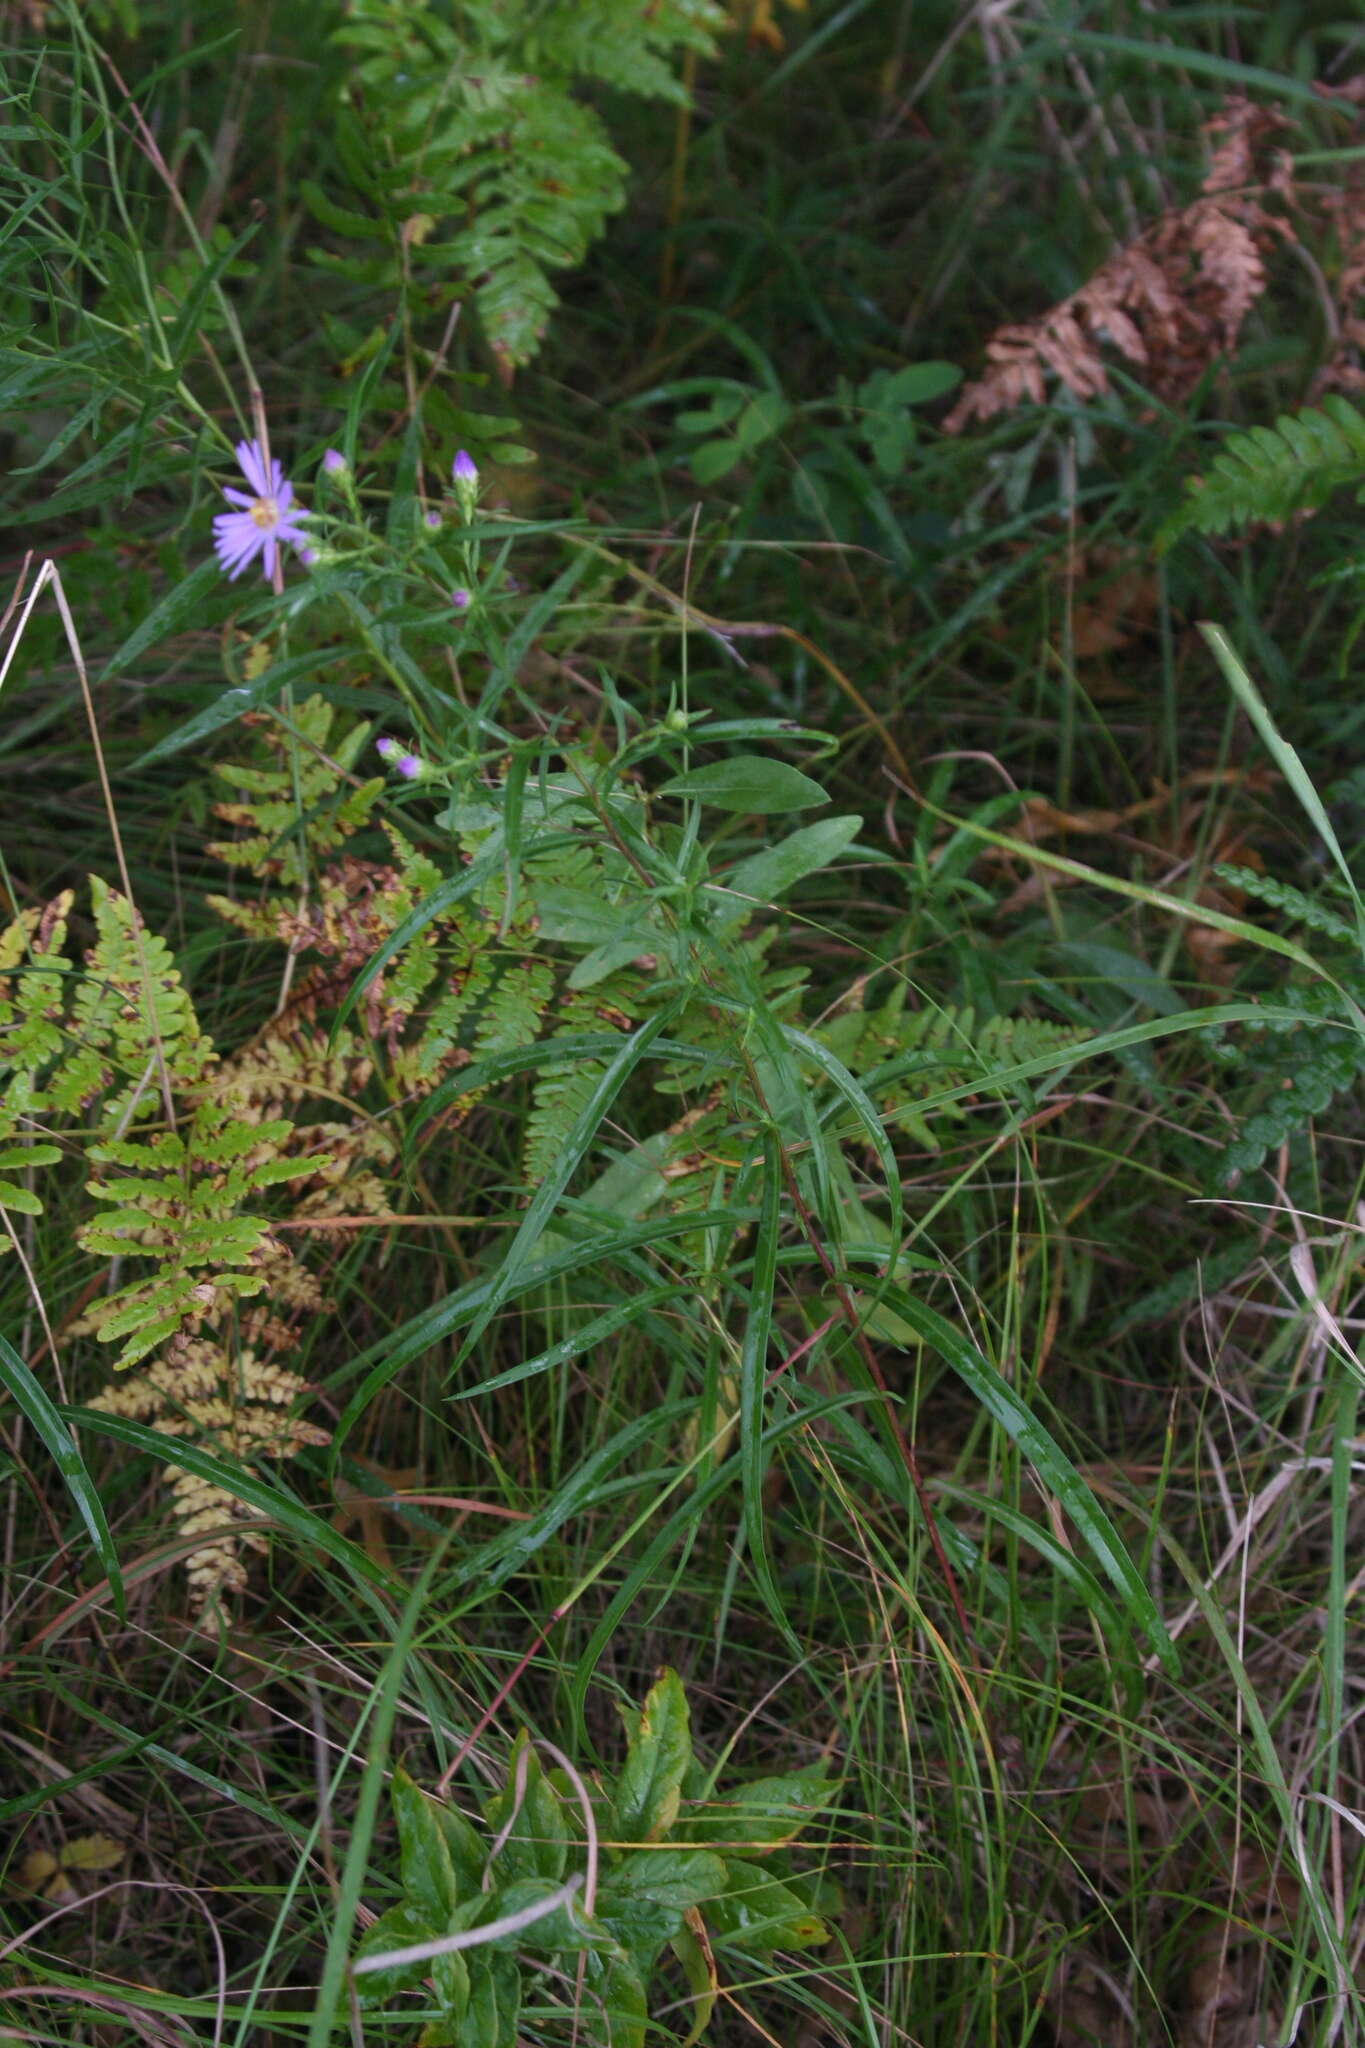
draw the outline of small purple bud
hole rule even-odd
[[[302,565],[311,567],[317,560],[317,552],[310,547],[302,547],[297,550],[298,559]]]
[[[345,456],[339,451],[335,449],[328,449],[323,456],[323,469],[330,476],[341,476],[347,472],[348,466]]]
[[[389,736],[385,735],[378,738],[375,744],[377,752],[386,760],[390,761],[402,752],[399,741]]]
[[[441,514],[433,509],[424,514],[424,522],[427,528],[434,531],[439,529],[442,525]]]
[[[399,774],[409,780],[416,780],[423,774],[424,765],[419,756],[409,753],[400,753],[394,764]]]
[[[462,484],[468,486],[476,486],[478,481],[478,470],[469,453],[462,449],[457,452],[452,465],[452,478],[457,487]]]
[[[462,588],[455,588],[451,594],[451,602],[455,609],[462,612],[469,607],[471,600],[469,590]]]

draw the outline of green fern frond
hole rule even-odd
[[[338,850],[349,836],[367,824],[385,778],[372,778],[352,787],[351,773],[373,727],[363,721],[337,732],[337,709],[315,694],[293,709],[293,734],[271,718],[254,714],[259,747],[256,760],[213,763],[213,775],[237,795],[214,804],[215,814],[242,834],[234,840],[213,842],[207,850],[224,863],[297,892],[307,878],[310,866]]]
[[[1327,395],[1322,407],[1280,417],[1273,427],[1260,426],[1228,436],[1205,478],[1190,480],[1185,501],[1160,530],[1157,547],[1164,550],[1189,529],[1215,534],[1256,521],[1282,521],[1298,511],[1321,507],[1340,487],[1365,482],[1365,416],[1338,393]]]
[[[254,1295],[263,1283],[254,1266],[268,1239],[265,1220],[241,1213],[242,1207],[265,1189],[313,1173],[316,1163],[282,1158],[278,1150],[293,1134],[290,1121],[240,1123],[216,1101],[207,1097],[181,1131],[161,1131],[144,1140],[110,1138],[89,1148],[95,1167],[86,1192],[106,1209],[76,1233],[82,1249],[107,1258],[143,1257],[156,1260],[155,1271],[108,1296],[87,1314],[86,1323],[102,1343],[123,1342],[116,1366],[131,1366],[176,1334],[220,1313],[223,1299]]]
[[[128,1118],[148,1088],[156,1101],[156,1071],[163,1063],[171,1088],[190,1088],[202,1079],[213,1050],[201,1031],[169,947],[160,936],[145,930],[128,900],[92,876],[91,893],[97,936],[72,1003],[72,1032],[78,1042],[71,1055],[53,1073],[46,1090],[55,1108],[68,1109],[90,1100],[93,1083],[103,1094],[100,1126],[109,1130]]]
[[[1301,924],[1332,938],[1352,944],[1357,938],[1356,927],[1327,906],[1289,884],[1250,868],[1221,862],[1212,869],[1214,877],[1242,894],[1265,904]]]
[[[458,0],[448,19],[425,0],[354,0],[330,39],[345,58],[335,129],[338,156],[359,206],[342,205],[310,186],[304,200],[324,228],[366,252],[342,255],[315,249],[314,259],[358,283],[420,294],[423,308],[469,294],[492,347],[509,367],[524,364],[535,353],[556,300],[549,273],[579,262],[624,198],[627,172],[597,111],[576,95],[580,81],[603,81],[624,92],[679,102],[684,94],[671,66],[681,50],[707,51],[726,16],[711,0],[553,0],[507,5],[501,0]]]
[[[528,1186],[536,1187],[559,1154],[580,1112],[585,1107],[604,1070],[604,1062],[593,1058],[560,1065],[550,1064],[536,1078],[526,1122],[523,1149],[523,1179]],[[570,991],[559,1005],[554,1036],[546,1042],[547,1055],[556,1038],[628,1028],[638,1013],[636,984],[616,975],[590,990]]]

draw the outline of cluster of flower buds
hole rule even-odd
[[[425,774],[426,766],[420,756],[405,749],[400,741],[385,734],[376,741],[376,750],[394,771],[408,780],[419,780]]]

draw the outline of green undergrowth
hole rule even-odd
[[[1353,262],[1353,99],[1331,95],[1350,37],[1328,8],[1017,10],[988,24],[944,6],[373,0],[299,13],[127,0],[4,16],[0,356],[10,567],[0,695],[0,1459],[7,1482],[0,1661],[0,2033],[85,2045],[825,2043],[1231,2048],[1365,2039],[1357,1630],[1362,850],[1358,395],[1314,384],[1344,344],[1321,309]],[[1243,93],[1280,106],[1305,240],[1178,406],[1122,359],[1086,401],[1058,384],[957,434],[941,424],[995,329],[1066,299],[1147,222],[1198,193],[1210,120]],[[307,536],[225,575],[210,523],[261,496],[233,452],[266,436]]]

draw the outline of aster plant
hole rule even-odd
[[[214,521],[215,547],[220,565],[232,581],[260,554],[266,579],[274,578],[278,544],[282,541],[305,547],[308,537],[298,522],[309,516],[293,504],[293,490],[277,458],[268,462],[258,440],[238,442],[235,455],[250,489],[249,493],[224,486],[223,495],[234,510],[218,515]]]

